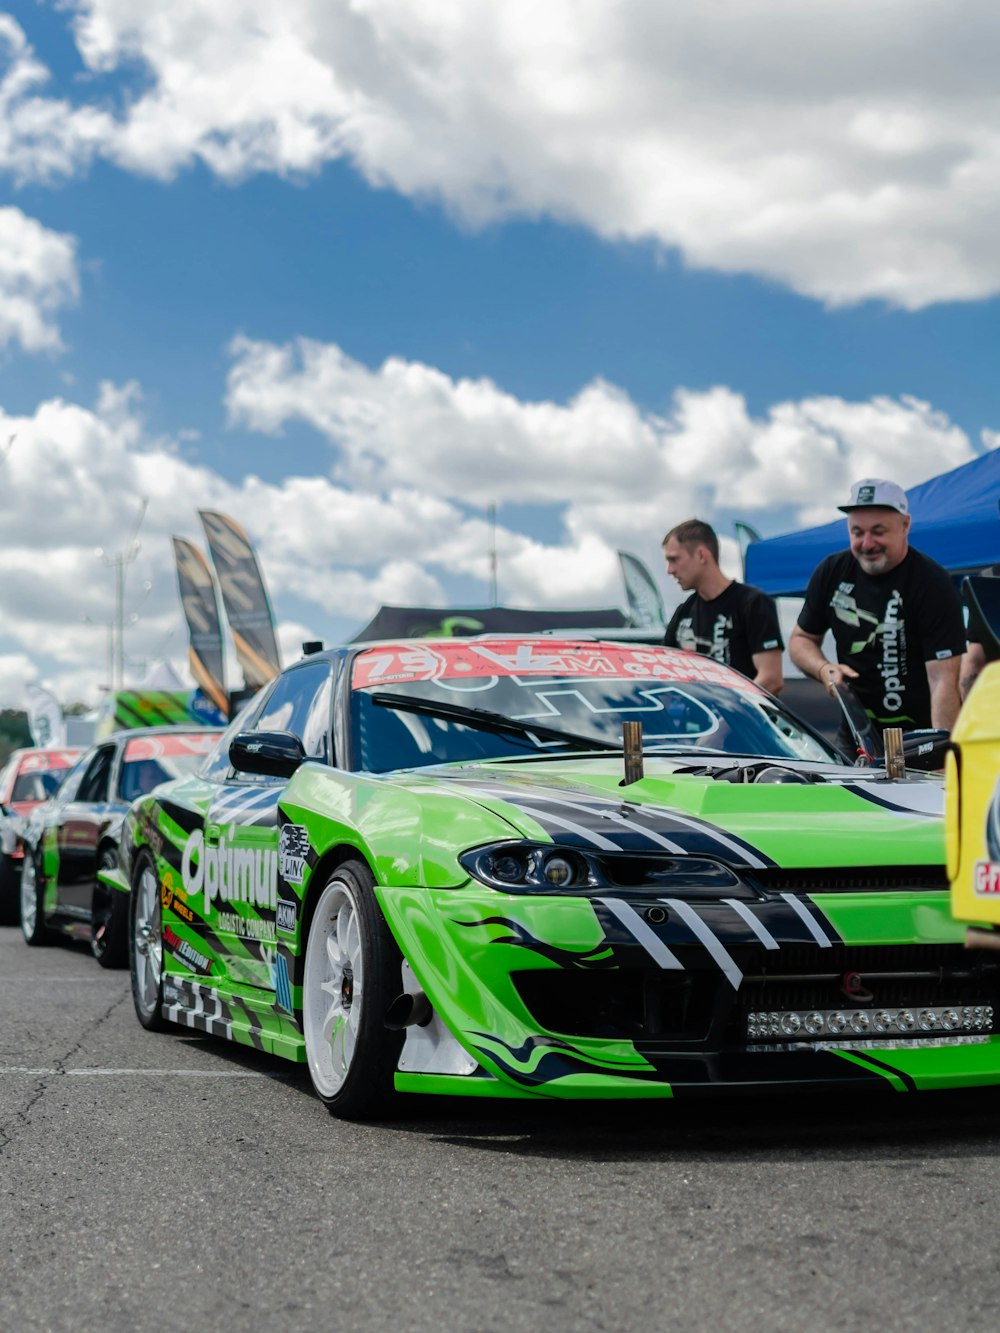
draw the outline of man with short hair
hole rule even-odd
[[[690,596],[676,609],[667,627],[663,644],[702,654],[733,668],[776,695],[783,685],[782,660],[783,645],[774,601],[760,590],[729,578],[720,570],[718,537],[710,525],[698,519],[690,519],[669,530],[662,542],[668,571]]]
[[[818,679],[832,694],[835,684],[848,682],[878,727],[898,726],[908,730],[933,726],[950,730],[959,711],[959,666],[966,643],[960,599],[947,570],[909,545],[910,514],[906,493],[895,483],[879,478],[864,478],[853,485],[848,503],[837,507],[846,514],[850,549],[827,556],[810,576],[805,602],[789,644],[791,660],[804,672]],[[827,661],[821,647],[826,631],[833,632],[838,662]]]

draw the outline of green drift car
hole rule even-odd
[[[129,895],[132,989],[139,1021],[150,1030],[175,1022],[307,1064],[316,1093],[339,1116],[380,1114],[398,1091],[522,1098],[659,1098],[748,1088],[875,1086],[898,1090],[1000,1082],[996,956],[967,951],[948,910],[939,779],[923,775],[890,782],[880,770],[854,768],[768,694],[712,660],[657,647],[522,637],[365,644],[314,654],[284,671],[234,722],[196,776],[163,786],[130,807],[118,867],[103,880]],[[622,723],[642,723],[644,773],[624,775]]]

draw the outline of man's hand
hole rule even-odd
[[[835,695],[837,686],[857,678],[859,674],[854,668],[842,664],[828,662],[823,653],[821,647],[824,636],[809,634],[796,624],[789,639],[789,650],[792,661],[806,674],[815,677],[831,695]]]
[[[820,668],[817,678],[831,696],[835,698],[838,686],[849,683],[859,678],[859,673],[852,667],[839,663],[825,662]]]

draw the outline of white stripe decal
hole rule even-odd
[[[844,783],[845,790],[899,818],[917,817],[940,818],[943,810],[943,798],[940,786],[930,783],[915,784],[904,792],[892,792],[892,799],[885,795],[872,791],[869,786],[856,783]]]
[[[611,898],[596,898],[593,900],[599,902],[604,906],[632,933],[636,940],[649,954],[663,970],[684,970],[684,966],[651,929],[641,917],[631,906],[619,899]]]
[[[252,808],[257,806],[266,807],[278,800],[280,792],[277,787],[271,786],[266,788],[236,789],[222,794],[213,802],[212,811]]]
[[[543,799],[547,802],[592,814],[622,826],[647,838],[652,842],[674,853],[684,855],[684,849],[678,844],[671,841],[654,830],[648,829],[635,821],[619,814],[616,809],[605,809],[600,806],[571,800],[563,796],[546,793],[543,798],[539,792],[532,792],[531,796],[536,800]],[[517,791],[487,791],[483,789],[473,789],[477,794],[495,796],[500,795],[518,805],[524,798],[524,793]]]
[[[210,821],[222,824],[233,824],[241,822],[241,818],[252,812],[253,816],[252,820],[242,822],[253,822],[258,816],[270,814],[276,806],[280,793],[276,790],[272,789],[266,792],[247,795],[242,793],[229,795],[217,801],[210,810]]]
[[[732,958],[714,934],[688,903],[678,899],[659,899],[678,915],[695,935],[710,954],[734,988],[738,990],[743,978],[742,973]]]
[[[546,821],[573,832],[593,845],[601,849],[618,851],[622,850],[619,845],[584,827],[574,822],[521,803],[518,807],[522,812],[534,817],[544,827]]]
[[[674,810],[644,806],[639,808],[645,814],[661,813],[672,818],[685,827],[710,837],[734,854],[741,862],[754,868],[765,868],[767,863],[756,856],[750,847],[735,842],[728,838],[719,827],[707,821],[703,821]]]
[[[815,940],[822,947],[832,947],[833,941],[828,937],[802,903],[792,893],[784,892],[780,895],[797,914],[805,924]]]
[[[618,815],[614,808],[617,803],[607,798],[596,797],[587,803],[573,801],[551,789],[542,792],[529,789],[525,791],[499,786],[495,788],[469,787],[474,794],[509,801],[521,809],[527,808],[522,804],[527,797],[579,809],[624,825],[633,831],[641,834],[670,851],[684,855],[689,854],[684,848],[640,821],[660,818],[671,821],[685,830],[703,835],[718,844],[718,850],[726,849],[743,864],[759,869],[766,868],[768,863],[755,854],[752,848],[733,841],[716,825],[671,808],[629,803],[638,818],[630,819]],[[626,849],[610,844],[616,851]]]
[[[746,923],[768,950],[777,950],[781,947],[771,934],[746,906],[746,904],[737,899],[729,898],[720,900],[732,908]]]

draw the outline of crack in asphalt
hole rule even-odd
[[[52,1064],[54,1074],[40,1077],[23,1106],[15,1110],[13,1120],[5,1123],[0,1122],[0,1159],[14,1141],[18,1131],[30,1126],[32,1112],[49,1090],[52,1079],[67,1074],[67,1067],[83,1049],[87,1038],[95,1033],[107,1022],[130,996],[130,990],[126,989],[101,1012],[88,1022],[77,1041],[61,1056],[53,1057]]]

